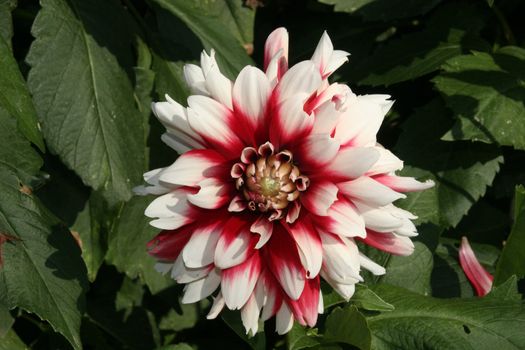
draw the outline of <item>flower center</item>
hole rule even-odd
[[[241,158],[241,162],[235,163],[231,170],[231,176],[235,180],[236,186],[246,201],[246,206],[250,211],[271,212],[271,219],[278,219],[284,216],[284,211],[290,203],[298,199],[302,191],[306,190],[309,184],[309,179],[300,173],[298,167],[293,164],[293,160],[291,152],[287,150],[275,153],[273,145],[267,142],[256,149],[252,147],[247,147],[242,151]]]

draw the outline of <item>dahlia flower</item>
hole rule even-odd
[[[415,249],[410,237],[417,235],[413,214],[393,205],[393,201],[406,196],[402,193],[430,188],[433,184],[395,175],[403,166],[403,162],[376,142],[376,135],[385,115],[393,104],[388,95],[355,95],[346,84],[329,83],[328,77],[347,60],[348,53],[334,49],[328,35],[324,33],[312,57],[293,66],[288,66],[288,32],[280,27],[269,35],[264,48],[264,71],[247,65],[233,82],[222,74],[212,52],[202,52],[200,66],[189,64],[184,67],[184,77],[192,92],[185,107],[166,95],[166,102],[152,103],[153,112],[166,128],[162,140],[181,155],[171,166],[146,172],[143,177],[148,185],[136,189],[142,194],[153,194],[159,196],[146,208],[145,215],[152,218],[151,225],[162,230],[148,245],[149,253],[158,260],[156,269],[185,285],[182,303],[193,303],[212,295],[214,300],[208,318],[215,318],[225,306],[231,310],[239,309],[247,333],[257,333],[259,319],[266,320],[276,315],[276,331],[280,334],[288,332],[296,319],[302,325],[314,326],[319,313],[323,313],[323,301],[320,289],[321,277],[347,300],[353,295],[356,283],[363,281],[359,271],[366,269],[377,275],[385,274],[385,269],[358,251],[358,241],[393,254],[408,255]]]

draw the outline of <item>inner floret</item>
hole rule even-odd
[[[309,179],[305,176],[301,174],[299,169],[293,162],[293,157],[291,152],[287,150],[283,150],[276,153],[274,147],[270,142],[266,142],[257,149],[250,147],[244,148],[240,158],[241,162],[235,163],[231,170],[231,175],[235,182],[236,188],[242,195],[246,202],[246,208],[252,211],[266,212],[271,211],[272,219],[280,219],[284,214],[284,210],[288,207],[289,203],[296,201],[299,197],[301,192],[306,190],[309,185]]]

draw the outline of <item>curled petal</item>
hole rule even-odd
[[[476,291],[477,296],[484,296],[489,293],[492,287],[493,277],[478,261],[466,237],[462,237],[462,239],[459,251],[459,258],[460,264],[465,274]]]
[[[288,64],[288,44],[289,38],[288,33],[286,29],[281,27],[274,30],[268,37],[265,44],[264,55],[264,70],[266,71],[271,61],[281,50],[279,66],[281,70],[286,71]]]

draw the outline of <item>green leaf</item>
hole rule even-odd
[[[426,13],[442,1],[440,0],[413,0],[409,1],[399,0],[318,0],[322,3],[333,5],[336,12],[340,12],[355,13],[362,16],[364,19],[372,21],[388,21],[390,20],[416,16]]]
[[[311,334],[312,332],[307,328],[295,322],[292,328],[286,335],[287,339],[287,346],[288,350],[298,350],[310,348],[313,348],[322,344],[322,338],[316,334]]]
[[[475,295],[472,287],[459,263],[459,251],[460,241],[455,239],[442,238],[436,249],[434,257],[434,266],[431,277],[432,293],[433,296],[442,298],[459,297],[471,297]],[[496,247],[488,244],[482,244],[471,242],[472,249],[473,249],[477,258],[490,272],[494,271],[500,252]]]
[[[11,315],[10,311],[6,304],[5,305],[4,301],[0,300],[0,339],[1,339],[7,335],[13,325],[15,320],[14,319]]]
[[[504,246],[496,269],[496,273],[494,279],[494,285],[498,285],[507,280],[510,276],[515,275],[519,278],[525,277],[525,187],[522,185],[516,187],[514,203],[514,223],[510,234]]]
[[[114,266],[121,272],[125,273],[129,278],[133,279],[138,278],[149,287],[150,291],[154,294],[174,284],[174,281],[158,272],[154,269],[155,259],[147,254],[146,243],[153,238],[159,231],[149,225],[149,219],[144,215],[144,211],[151,201],[152,197],[134,197],[127,203],[122,206],[118,215],[115,219],[110,233],[106,261]]]
[[[180,331],[186,329],[190,329],[196,325],[202,315],[199,311],[209,304],[207,299],[202,300],[199,304],[182,304],[179,297],[179,303],[176,308],[171,308],[166,315],[162,317],[159,324],[159,329],[167,331]]]
[[[89,200],[82,211],[78,215],[71,229],[74,234],[77,234],[81,242],[82,257],[86,265],[88,272],[88,278],[91,283],[96,279],[97,272],[103,262],[107,247],[107,214],[108,209],[105,202],[97,192],[93,192]]]
[[[437,299],[416,294],[404,289],[387,285],[378,285],[373,288],[376,293],[388,302],[395,306],[395,311],[373,315],[367,318],[372,336],[372,346],[373,350],[392,349],[475,349],[522,349],[525,344],[525,333],[518,331],[525,328],[525,308],[522,301],[498,300],[494,298],[449,299]]]
[[[444,140],[472,140],[511,146],[521,150],[525,150],[525,107],[523,103],[525,96],[525,49],[511,46],[502,48],[492,55],[488,53],[476,52],[451,59],[442,67],[446,72],[433,80],[437,89],[444,95],[447,104],[454,112],[458,119],[451,130],[444,136]]]
[[[233,311],[229,310],[225,310],[221,312],[221,317],[228,326],[254,350],[262,350],[266,349],[266,340],[264,332],[260,331],[253,336],[247,335],[240,316],[238,312]]]
[[[521,294],[518,291],[518,284],[517,286],[518,280],[516,275],[512,275],[508,280],[498,286],[493,285],[491,291],[484,297],[492,298],[496,298],[502,300],[520,301],[522,298]]]
[[[237,11],[233,12],[230,8],[230,14],[225,18],[226,8],[218,4],[221,2],[195,1],[186,2],[167,0],[152,0],[178,18],[187,25],[200,40],[206,50],[215,49],[217,53],[217,60],[222,72],[231,79],[236,77],[242,68],[247,65],[254,65],[254,63],[247,54],[245,50],[230,29],[225,30],[225,24],[232,20],[228,17],[235,18],[239,15]],[[234,3],[228,1],[227,6]]]
[[[0,169],[6,168],[15,173],[24,185],[30,185],[31,181],[42,165],[42,161],[36,151],[32,148],[30,144],[20,133],[17,129],[16,120],[10,116],[7,112],[0,107],[0,138],[4,146],[0,147]]]
[[[417,223],[424,223],[429,222],[445,228],[457,225],[461,219],[478,199],[485,194],[487,186],[491,184],[497,172],[503,159],[498,148],[487,144],[468,142],[450,142],[442,141],[438,138],[449,128],[452,122],[448,116],[448,112],[438,99],[433,101],[415,112],[403,125],[403,130],[396,146],[396,154],[405,161],[406,167],[400,174],[407,176],[413,176],[420,179],[433,179],[436,184],[433,188],[420,192],[409,194],[407,199],[396,202],[405,209],[409,210],[419,217]]]
[[[11,14],[12,10],[17,7],[17,0],[0,0],[0,37],[11,47],[11,39],[13,35],[13,28]]]
[[[117,312],[123,311],[124,313],[123,319],[126,320],[130,316],[132,312],[134,307],[141,306],[144,294],[144,289],[142,284],[137,280],[132,280],[128,278],[124,278],[121,286],[119,290],[116,295],[115,302],[115,307]]]
[[[394,309],[393,305],[386,302],[365,285],[357,284],[355,293],[350,300],[354,305],[361,309],[372,311],[390,311]]]
[[[80,256],[80,250],[68,230],[40,206],[39,202],[32,196],[21,192],[18,178],[8,170],[0,170],[0,192],[2,196],[0,203],[0,231],[15,238],[1,245],[4,263],[0,271],[0,300],[4,300],[10,308],[18,307],[32,313],[49,322],[54,329],[63,335],[75,349],[81,349],[80,332],[81,315],[84,311],[84,293],[87,286],[86,270]]]
[[[131,39],[126,26],[125,13],[117,1],[43,0],[41,10],[35,20],[32,31],[35,38],[28,55],[27,60],[31,67],[28,80],[49,149],[60,156],[61,160],[78,174],[84,182],[97,190],[102,190],[106,199],[111,203],[131,198],[131,187],[140,182],[145,166],[144,151],[145,147],[144,130],[144,121],[135,105],[132,86],[128,75],[133,65],[132,60]]]
[[[38,124],[37,115],[26,85],[21,73],[8,45],[3,37],[0,35],[0,108],[4,109],[10,114],[18,120],[18,129],[22,132],[25,137],[38,146],[40,150],[44,151],[45,147],[40,132]]]
[[[11,329],[4,337],[0,337],[0,350],[24,350],[29,349],[13,330]]]
[[[380,46],[370,57],[358,63],[351,69],[355,76],[363,78],[358,82],[369,85],[388,85],[416,78],[438,70],[442,64],[451,58],[467,52],[471,49],[480,49],[485,47],[484,43],[476,36],[484,23],[484,15],[474,6],[454,3],[437,10],[420,31],[412,32],[399,38],[389,40],[384,46]]]
[[[333,311],[327,318],[325,325],[326,330],[324,334],[324,340],[327,341],[338,342],[355,346],[362,350],[371,349],[371,334],[365,317],[359,312],[355,306],[349,305],[344,308],[337,307]]]

